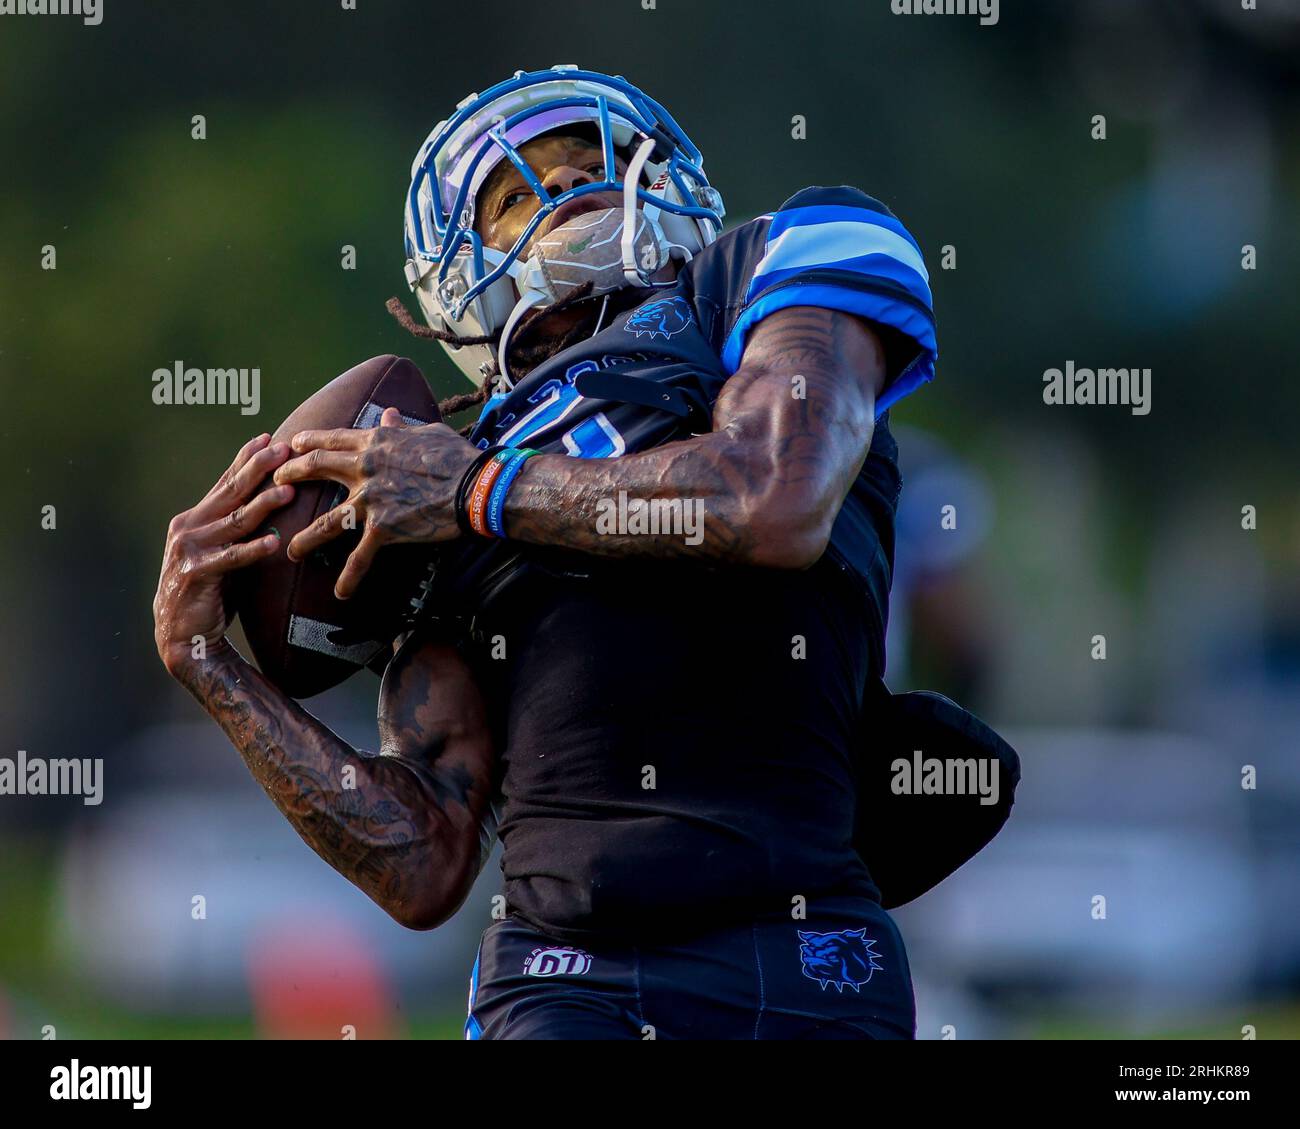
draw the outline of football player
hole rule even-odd
[[[702,155],[665,109],[622,78],[565,66],[523,73],[462,101],[417,153],[406,208],[406,277],[434,336],[478,389],[443,410],[482,403],[467,439],[446,426],[405,427],[391,410],[379,430],[300,433],[289,451],[260,442],[240,455],[221,489],[173,526],[184,544],[157,603],[160,653],[230,735],[262,784],[317,851],[407,925],[437,925],[463,901],[494,819],[502,842],[507,914],[486,929],[471,979],[468,1038],[912,1038],[915,1010],[904,944],[854,843],[859,726],[881,672],[899,476],[886,410],[932,377],[937,353],[928,274],[916,240],[885,205],[853,187],[804,188],[772,212],[725,232],[722,196],[707,180]],[[369,758],[356,790],[339,791],[336,770],[359,755],[257,675],[220,640],[220,576],[276,545],[226,544],[262,520],[239,509],[266,472],[274,471],[282,502],[296,481],[327,478],[342,484],[365,533],[339,578],[339,595],[352,594],[381,546],[398,542],[442,543],[439,604],[473,617],[472,633],[450,638],[445,617],[415,627],[388,668],[380,707],[387,757]],[[343,531],[342,507],[299,534],[287,548],[299,558]],[[216,660],[197,665],[180,644],[196,632],[216,638]],[[183,612],[179,588],[205,582],[207,617]]]

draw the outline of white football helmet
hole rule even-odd
[[[619,285],[653,286],[652,277],[670,258],[685,262],[718,236],[725,214],[721,195],[707,182],[700,153],[665,109],[622,78],[563,65],[532,72],[520,72],[482,94],[471,94],[427,138],[414,160],[405,211],[406,276],[430,327],[463,338],[492,338],[486,343],[443,342],[452,360],[480,388],[495,366],[501,386],[511,387],[506,355],[510,333],[529,309],[554,302],[563,293],[546,246],[535,247],[525,261],[518,257],[544,219],[570,200],[592,193],[618,191],[623,195],[622,215],[603,214],[602,238],[591,241],[608,256],[612,234],[621,264]],[[518,151],[519,146],[543,134],[581,122],[599,128],[605,178],[551,196]],[[508,253],[485,246],[474,228],[476,195],[492,169],[503,159],[511,160],[542,205]],[[613,288],[607,263],[591,263],[599,294]],[[617,178],[614,148],[630,154],[625,178]],[[590,213],[576,218],[593,223]]]

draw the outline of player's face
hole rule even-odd
[[[487,246],[508,252],[542,204],[512,162],[502,159],[479,192],[475,228]],[[552,196],[604,178],[604,162],[602,148],[580,138],[561,135],[548,135],[526,143],[519,148],[520,154]],[[609,191],[589,194],[567,204],[542,222],[523,250],[521,257],[539,236],[586,211],[602,210],[623,205],[620,192]],[[616,155],[616,178],[623,174],[627,164]]]

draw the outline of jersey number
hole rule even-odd
[[[525,439],[561,420],[575,408],[581,397],[571,382],[549,381],[532,398],[538,405],[502,436],[500,442],[520,446]],[[621,456],[627,450],[624,438],[603,412],[597,412],[569,428],[561,437],[566,453],[577,458],[607,458]]]

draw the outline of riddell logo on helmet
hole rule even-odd
[[[669,174],[666,168],[651,186],[650,189],[651,193],[660,191],[667,186],[669,179]]]

